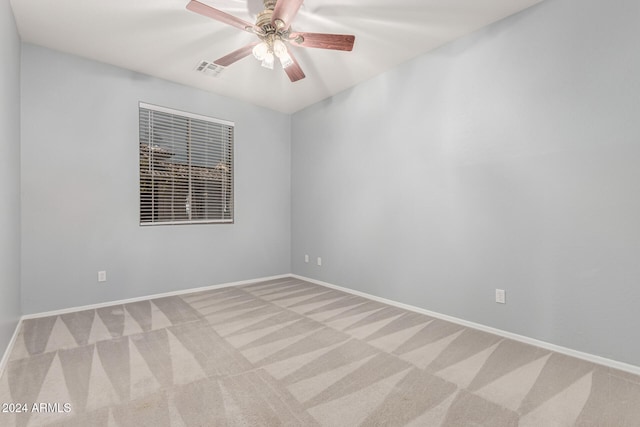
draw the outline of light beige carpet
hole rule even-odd
[[[0,403],[12,411],[0,413],[0,426],[151,426],[155,427],[208,426],[524,426],[640,426],[640,377],[621,372],[471,329],[295,279],[283,279],[25,321],[0,384]]]

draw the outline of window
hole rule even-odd
[[[204,223],[233,223],[233,155],[234,123],[141,103],[139,108],[140,196],[140,225],[154,225]]]

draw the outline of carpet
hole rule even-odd
[[[347,293],[292,278],[288,278],[156,299],[24,321],[0,382],[0,426],[48,426],[163,427],[220,426],[564,426],[640,426],[640,377]]]

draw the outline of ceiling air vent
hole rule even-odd
[[[203,60],[199,62],[195,70],[202,73],[213,77],[217,77],[226,67],[219,65],[209,61]]]

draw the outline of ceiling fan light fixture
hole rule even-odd
[[[261,42],[254,47],[252,51],[253,55],[257,60],[262,61],[264,60],[269,52],[269,47],[266,42]]]
[[[287,48],[285,44],[280,38],[276,38],[274,41],[273,46],[273,51],[276,56],[280,58],[283,55],[287,53]]]
[[[289,52],[285,52],[285,53],[279,56],[280,61],[283,68],[286,68],[292,65],[293,65],[293,61],[291,57],[288,53]]]
[[[267,52],[267,53],[262,61],[262,66],[271,70],[273,70],[274,66],[274,55],[271,51]]]

